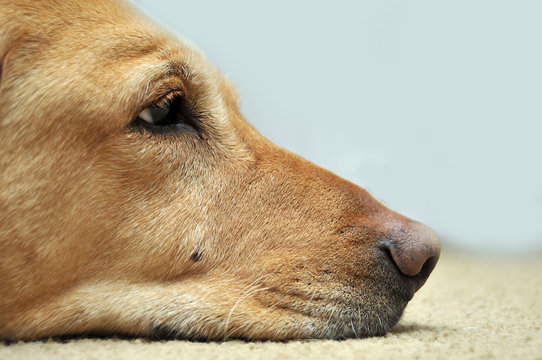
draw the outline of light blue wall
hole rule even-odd
[[[492,249],[506,251],[542,249],[542,1],[497,1],[493,0],[425,1],[386,0],[372,1],[253,1],[246,0],[212,1],[136,0],[137,4],[164,26],[191,39],[201,47],[212,62],[239,87],[243,113],[262,133],[279,144],[365,187],[391,207],[432,226],[445,241],[472,249]]]

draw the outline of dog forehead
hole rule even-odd
[[[25,56],[37,53],[44,59],[43,53],[53,61],[72,57],[86,58],[86,64],[99,57],[105,66],[106,60],[129,62],[131,58],[139,58],[151,54],[160,56],[161,60],[166,60],[170,65],[176,62],[185,64],[193,60],[202,61],[204,56],[197,46],[186,38],[171,35],[149,20],[138,11],[124,1],[94,0],[79,1],[67,0],[60,1],[44,0],[33,2],[11,0],[1,0],[0,19],[5,24],[0,24],[0,30],[18,33],[14,37],[24,46]]]
[[[223,83],[231,98],[237,99],[232,88],[208,62],[198,47],[186,39],[171,35],[122,2],[112,1],[94,1],[74,2],[69,0],[60,2],[45,0],[27,3],[13,1],[0,11],[1,18],[19,19],[20,26],[14,25],[9,28],[18,28],[18,48],[14,52],[12,69],[17,88],[33,88],[38,89],[35,93],[42,98],[49,89],[54,89],[57,99],[65,96],[98,100],[103,94],[112,94],[116,104],[124,103],[131,107],[136,102],[143,102],[147,96],[152,96],[153,85],[168,79],[172,81],[166,85],[179,89],[183,80],[190,79],[191,85]],[[178,84],[171,84],[175,79]]]
[[[19,28],[25,27],[26,31],[11,60],[13,65],[9,70],[7,91],[2,100],[5,105],[1,122],[6,125],[28,119],[38,126],[44,128],[77,121],[79,128],[97,129],[101,132],[117,131],[126,127],[144,107],[156,101],[171,90],[182,91],[198,105],[198,111],[205,115],[205,121],[220,137],[221,146],[245,154],[246,137],[256,132],[237,111],[239,107],[237,94],[234,88],[206,59],[200,50],[191,42],[168,33],[130,8],[124,9],[122,3],[106,1],[73,2],[54,2],[45,0],[42,2],[18,3],[6,12],[21,15]],[[93,3],[108,5],[91,9]],[[69,9],[64,12],[58,9]]]

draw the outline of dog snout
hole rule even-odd
[[[393,235],[384,241],[383,246],[401,273],[411,277],[416,276],[421,278],[421,280],[425,280],[433,270],[439,258],[441,249],[440,241],[437,234],[429,227],[419,222],[413,222],[405,226],[398,226],[398,229],[394,231]]]

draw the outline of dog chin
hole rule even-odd
[[[408,302],[409,291],[394,289],[381,288],[377,291],[369,294],[363,294],[357,289],[344,288],[336,291],[330,291],[333,295],[326,298],[314,294],[308,300],[300,301],[300,294],[293,295],[289,292],[279,293],[276,289],[272,290],[273,296],[279,294],[286,301],[268,306],[269,298],[264,302],[260,303],[261,308],[256,311],[264,316],[258,317],[250,316],[250,320],[244,317],[242,325],[228,316],[211,325],[203,321],[196,326],[187,327],[180,324],[186,324],[186,320],[155,324],[148,335],[153,338],[160,339],[184,339],[196,341],[219,341],[231,339],[248,340],[282,340],[305,339],[337,339],[360,338],[385,335],[399,321]],[[280,312],[280,319],[273,318],[273,312]],[[342,297],[335,297],[336,293],[341,293]]]
[[[354,338],[363,338],[375,336],[382,336],[398,323],[408,302],[408,301],[398,298],[394,299],[388,296],[385,300],[382,297],[373,301],[378,305],[365,306],[364,303],[371,303],[369,299],[363,299],[357,304],[344,305],[337,307],[331,317],[323,315],[324,325],[314,329],[312,337],[317,338],[337,339]]]
[[[386,313],[368,313],[364,315],[362,320],[353,314],[340,321],[328,324],[323,331],[315,331],[315,338],[337,339],[358,338],[362,338],[385,335],[400,319],[404,309],[404,305],[400,308],[396,309],[391,309]],[[350,313],[352,310],[348,309],[346,312]]]
[[[312,316],[300,321],[291,321],[289,330],[283,327],[274,329],[267,327],[266,331],[262,333],[251,331],[245,333],[233,331],[230,333],[216,334],[216,328],[211,328],[208,332],[201,328],[201,333],[194,333],[191,329],[188,333],[169,324],[159,324],[154,326],[150,333],[150,338],[161,339],[179,339],[197,341],[204,341],[243,340],[247,341],[258,340],[284,340],[307,339],[332,339],[337,340],[353,338],[364,338],[385,335],[401,318],[406,302],[399,305],[390,306],[384,310],[367,311],[359,306],[336,306],[331,315],[326,313],[319,317]],[[257,320],[253,327],[260,327]]]
[[[416,285],[412,282],[397,281],[400,275],[393,272],[383,279],[378,280],[365,279],[363,288],[372,290],[370,292],[362,291],[359,285],[350,290],[342,291],[344,300],[335,299],[329,302],[329,305],[314,309],[308,314],[319,318],[319,326],[314,326],[310,337],[317,338],[339,339],[352,338],[362,338],[374,336],[382,336],[398,323],[408,303],[414,296]]]

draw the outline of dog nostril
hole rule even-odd
[[[437,256],[431,256],[426,260],[421,269],[418,275],[419,275],[426,278],[428,277],[435,267],[438,261],[439,257]]]
[[[394,234],[392,241],[388,240],[384,245],[392,260],[396,265],[400,272],[408,276],[414,276],[418,275],[427,278],[435,266],[440,255],[441,248],[439,239],[435,232],[427,226],[420,223],[413,223],[404,231]]]

